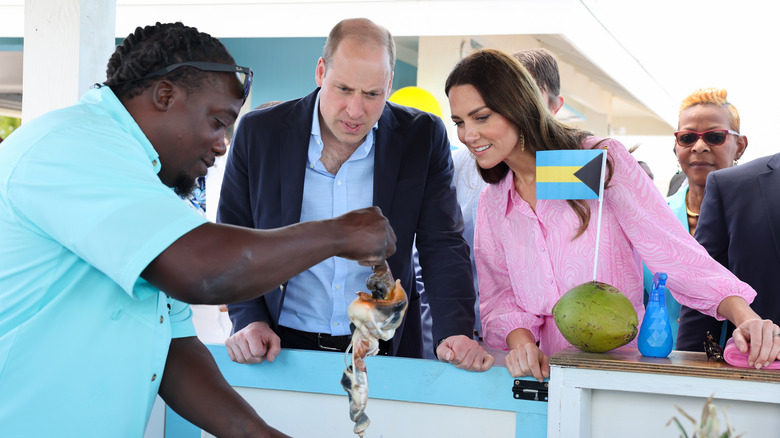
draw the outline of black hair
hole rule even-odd
[[[131,98],[143,92],[157,77],[142,79],[147,75],[175,63],[192,61],[213,62],[235,64],[234,59],[220,41],[208,34],[178,22],[174,23],[157,23],[153,26],[137,27],[135,31],[126,37],[109,59],[105,84],[110,87],[118,98]],[[211,73],[185,66],[176,69],[164,77],[190,92],[199,90]]]

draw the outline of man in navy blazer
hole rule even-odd
[[[751,306],[760,317],[780,322],[780,291],[778,287],[780,268],[780,200],[777,195],[780,187],[780,153],[772,156],[760,158],[743,165],[724,169],[710,173],[707,180],[695,237],[708,251],[711,256],[756,290],[757,295]],[[708,330],[723,345],[733,332],[734,326],[729,322],[725,339],[719,340],[723,323],[684,306],[681,310],[677,344],[678,350],[703,351],[703,342]]]
[[[281,227],[303,221],[324,219],[343,209],[353,210],[357,205],[377,205],[390,222],[397,236],[396,253],[387,260],[394,278],[400,279],[410,301],[405,320],[388,344],[382,344],[382,353],[410,357],[423,357],[419,301],[412,263],[412,249],[415,237],[433,317],[437,358],[468,370],[483,371],[491,367],[494,359],[471,337],[475,317],[473,308],[475,300],[468,247],[462,236],[463,223],[452,180],[453,170],[448,139],[442,120],[434,115],[387,102],[391,90],[395,51],[391,35],[385,29],[366,19],[350,19],[340,22],[330,33],[315,73],[318,89],[307,96],[248,114],[239,124],[225,171],[218,212],[219,222],[263,229]],[[273,360],[281,347],[344,351],[350,339],[346,309],[358,290],[363,290],[371,268],[329,260],[294,278],[262,298],[228,306],[235,329],[226,344],[232,359],[243,364]]]

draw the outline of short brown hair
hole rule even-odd
[[[550,100],[547,105],[554,103],[553,100],[559,96],[560,92],[560,77],[558,64],[552,53],[542,47],[537,49],[526,49],[515,52],[513,55],[529,72],[533,77],[539,88],[547,92]]]
[[[347,37],[353,37],[357,38],[362,42],[375,43],[386,48],[388,53],[391,71],[395,70],[396,52],[395,43],[389,31],[383,27],[366,18],[352,18],[340,21],[330,32],[328,36],[324,47],[322,56],[326,69],[330,67],[333,55],[342,41]]]

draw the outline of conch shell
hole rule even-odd
[[[400,284],[400,280],[393,281],[386,261],[383,265],[374,266],[372,275],[368,277],[366,284],[371,293],[358,292],[358,296],[349,306],[347,312],[354,327],[351,343],[345,354],[345,362],[346,368],[341,379],[341,384],[348,394],[350,405],[350,418],[355,424],[353,432],[362,438],[370,422],[365,412],[368,398],[368,380],[365,359],[378,353],[380,339],[387,341],[391,339],[402,320],[408,305],[407,296]],[[351,351],[350,365],[347,365],[347,357]]]

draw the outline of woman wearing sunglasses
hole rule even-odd
[[[669,206],[689,233],[694,236],[704,192],[707,175],[713,171],[733,166],[742,155],[748,144],[747,137],[740,135],[740,118],[737,109],[727,101],[727,90],[718,88],[708,88],[697,90],[684,98],[681,104],[678,122],[678,131],[674,133],[675,137],[674,152],[678,159],[679,165],[688,183],[667,199]],[[673,337],[676,339],[681,306],[672,295],[667,293],[666,298],[667,309],[670,319]],[[645,266],[644,271],[644,291],[646,300],[652,287],[652,274]]]
[[[623,145],[612,139],[600,140],[589,133],[562,125],[548,112],[531,75],[512,57],[494,49],[481,49],[461,60],[448,76],[445,86],[458,136],[474,156],[482,178],[488,183],[480,198],[475,228],[474,249],[479,281],[481,317],[485,341],[490,347],[509,350],[504,363],[512,376],[533,376],[539,380],[550,376],[548,356],[570,345],[558,330],[551,315],[554,304],[567,290],[593,279],[593,264],[597,239],[597,201],[538,200],[536,188],[537,150],[608,148],[608,167],[602,214],[597,279],[619,288],[631,301],[639,317],[643,317],[641,264],[637,263],[637,253],[654,270],[668,273],[670,289],[682,303],[719,319],[729,318],[738,327],[734,332],[735,341],[747,350],[747,339],[762,347],[751,350],[752,361],[763,364],[775,360],[780,352],[780,339],[770,335],[780,330],[771,320],[763,320],[746,304],[754,299],[755,291],[710,257],[706,250],[679,226],[658,190]],[[718,127],[690,126],[699,132]]]
[[[735,165],[744,152],[748,144],[747,137],[739,134],[740,118],[737,109],[727,101],[727,93],[725,89],[708,88],[698,90],[685,98],[681,106],[674,150],[680,166],[688,181],[688,187],[680,190],[669,198],[669,204],[692,235],[694,236],[707,177],[710,172]]]

